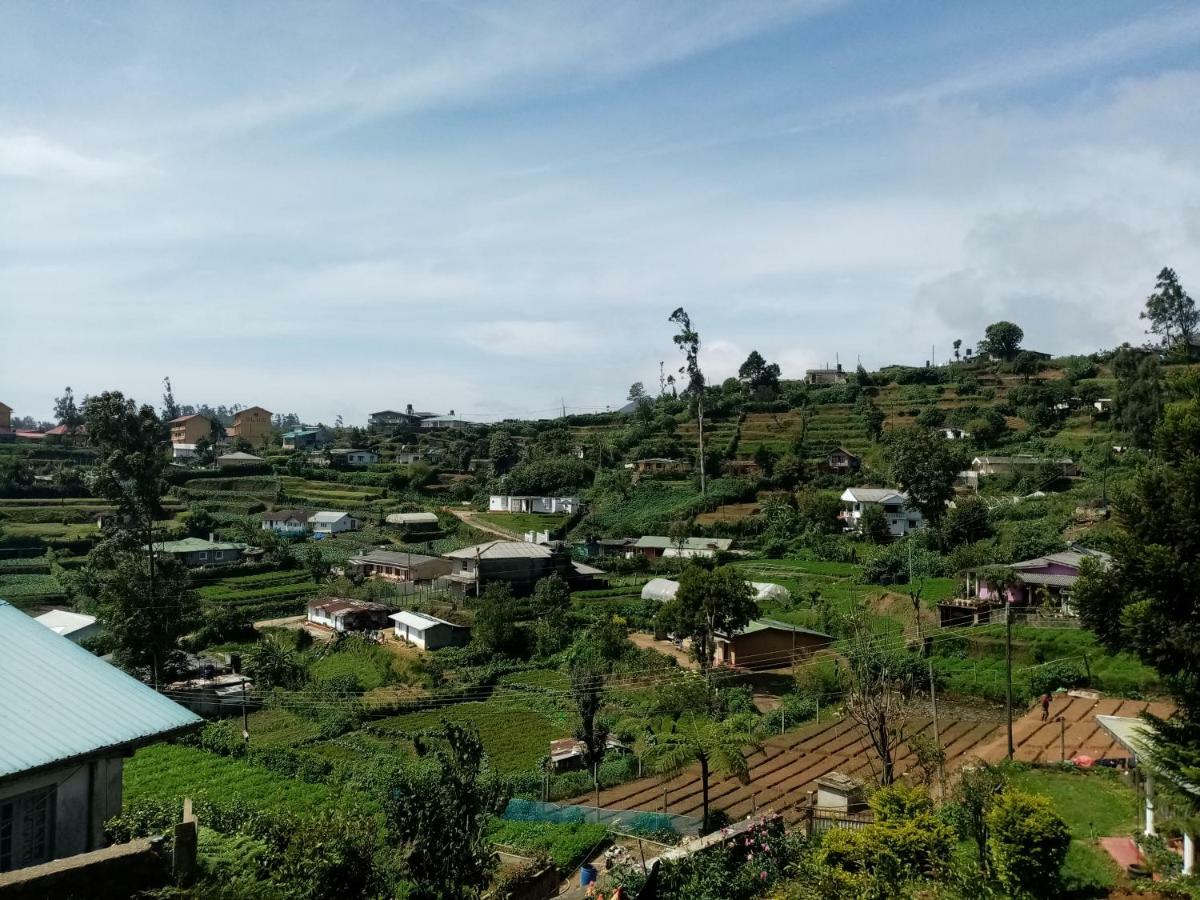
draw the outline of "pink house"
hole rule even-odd
[[[938,605],[942,626],[987,623],[992,609],[1003,609],[1006,603],[1014,608],[1028,609],[1045,608],[1057,615],[1072,616],[1076,614],[1070,600],[1072,589],[1079,576],[1083,559],[1094,559],[1103,567],[1112,561],[1109,555],[1100,551],[1073,547],[1066,551],[1012,564],[1006,567],[1014,577],[1012,585],[1003,588],[992,573],[996,570],[975,569],[964,572],[966,585],[965,596]]]

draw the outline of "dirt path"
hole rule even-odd
[[[683,641],[683,650],[677,649],[671,641],[657,641],[652,634],[641,632],[632,632],[629,636],[630,642],[643,649],[652,649],[672,657],[685,669],[698,670],[699,666],[690,653],[690,640]]]
[[[444,511],[456,517],[474,529],[494,535],[502,540],[513,541],[523,541],[523,536],[506,530],[480,520],[473,511],[443,507]]]

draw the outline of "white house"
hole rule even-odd
[[[462,646],[469,642],[471,629],[424,613],[405,610],[388,616],[394,623],[394,632],[396,637],[414,645],[423,650],[434,650],[448,646]]]
[[[387,607],[380,604],[351,598],[326,598],[310,601],[307,606],[307,621],[312,624],[325,626],[337,632],[345,632],[371,630],[386,627]]]
[[[870,506],[879,506],[883,511],[889,533],[895,537],[901,537],[923,526],[924,520],[920,511],[910,506],[906,493],[889,489],[855,487],[846,489],[840,497],[846,508],[842,515],[849,531],[860,531],[860,521],[864,510]]]
[[[309,517],[308,523],[314,534],[320,534],[324,535],[333,534],[356,530],[359,526],[359,522],[344,511],[320,511]]]
[[[333,461],[349,466],[368,466],[378,464],[380,455],[372,451],[359,449],[348,449],[340,448],[330,450],[329,454]]]
[[[270,530],[285,536],[294,536],[301,535],[306,532],[310,514],[306,510],[298,509],[280,509],[263,515],[261,526],[261,530]]]
[[[962,440],[971,436],[971,433],[961,428],[955,427],[947,427],[942,429],[942,433],[947,440]]]
[[[1114,402],[1112,398],[1098,398],[1093,402],[1093,406],[1096,411],[1102,413],[1106,413],[1111,411]]]
[[[582,507],[580,497],[568,496],[553,497],[549,496],[533,496],[491,495],[489,499],[489,512],[519,513],[574,514]]]
[[[98,635],[101,629],[95,616],[77,613],[65,610],[54,609],[36,617],[36,621],[76,644],[84,640]]]
[[[420,451],[412,450],[399,450],[394,455],[394,463],[405,465],[412,465],[423,460],[423,455]]]
[[[193,443],[176,443],[172,445],[172,455],[174,459],[191,459],[197,457],[197,445]]]

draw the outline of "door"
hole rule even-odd
[[[39,864],[54,858],[54,817],[56,801],[56,786],[52,785],[0,801],[0,872]]]

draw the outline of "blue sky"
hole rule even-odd
[[[659,360],[679,366],[666,316],[685,305],[703,337],[702,364],[712,380],[729,376],[752,348],[781,363],[786,376],[834,359],[871,366],[944,357],[955,337],[972,346],[988,322],[1009,317],[1025,327],[1027,345],[1055,352],[1084,351],[1142,339],[1137,314],[1160,266],[1173,265],[1194,294],[1200,292],[1200,5],[799,2],[387,3],[154,3],[10,3],[0,5],[0,394],[18,415],[46,416],[64,384],[81,394],[114,388],[156,403],[165,374],[182,402],[257,404],[312,420],[361,422],[371,410],[412,404],[481,419],[615,406],[635,379],[657,385]]]

